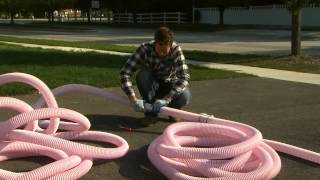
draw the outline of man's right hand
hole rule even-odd
[[[130,102],[131,107],[137,112],[144,112],[144,100],[140,99],[136,99],[136,100]]]

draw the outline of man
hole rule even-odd
[[[188,67],[185,62],[185,58],[180,47],[173,40],[173,33],[168,27],[161,27],[155,32],[154,41],[141,44],[134,54],[127,60],[120,72],[120,76],[119,77],[122,89],[128,97],[132,108],[136,111],[141,112],[145,111],[144,103],[148,103],[152,104],[152,108],[151,112],[145,112],[145,115],[157,116],[162,107],[166,106],[179,109],[190,102],[191,98],[191,94],[189,88],[188,88],[190,76],[188,72]],[[130,78],[138,68],[140,70],[136,77],[137,86],[142,99],[137,98],[133,89]],[[178,119],[170,117],[172,119],[178,121]]]

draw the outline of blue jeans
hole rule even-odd
[[[155,100],[160,99],[167,95],[171,89],[171,84],[155,79],[150,70],[143,69],[137,74],[136,79],[138,89],[142,98],[148,103],[152,104]],[[177,109],[181,109],[181,108],[189,103],[192,97],[189,88],[185,88],[185,89],[182,93],[178,95],[173,97],[172,101],[168,104],[168,107],[171,107]]]

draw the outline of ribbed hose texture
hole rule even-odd
[[[5,84],[11,82],[21,82],[29,84],[37,89],[43,97],[35,104],[35,110],[23,101],[8,97],[0,97],[0,108],[6,108],[13,109],[21,113],[7,121],[0,123],[0,140],[6,140],[0,143],[0,160],[5,160],[17,157],[34,156],[44,155],[57,160],[47,165],[26,173],[18,173],[0,170],[0,179],[49,179],[53,180],[76,179],[80,178],[90,170],[93,158],[119,158],[126,154],[129,147],[126,141],[117,135],[102,132],[88,131],[90,124],[87,118],[80,114],[71,110],[59,108],[55,104],[54,95],[75,91],[94,94],[128,106],[128,103],[124,98],[110,92],[92,86],[73,84],[59,87],[50,92],[47,87],[37,87],[44,85],[40,80],[30,75],[19,73],[8,73],[0,76],[0,84]],[[164,107],[160,110],[160,115],[179,117],[187,122],[175,123],[168,127],[163,134],[154,140],[148,148],[148,157],[155,167],[169,179],[207,180],[212,179],[248,180],[263,179],[271,179],[277,175],[281,168],[281,161],[276,151],[282,152],[320,164],[320,154],[318,153],[283,143],[263,139],[261,132],[248,125],[211,116]],[[100,148],[69,141],[70,140],[86,140],[99,141],[114,144],[117,148]],[[68,122],[59,122],[59,118],[68,119]],[[40,119],[41,128],[35,123]],[[58,128],[65,131],[56,133]],[[46,104],[49,108],[42,108]],[[50,121],[41,119],[50,118]],[[25,129],[16,129],[23,127]]]
[[[52,92],[42,81],[32,75],[20,73],[9,73],[0,75],[0,85],[15,82],[25,83],[37,89],[41,96],[42,105],[34,108],[25,102],[11,97],[0,97],[0,108],[11,109],[19,113],[6,121],[0,122],[0,161],[16,158],[36,156],[46,156],[52,158],[54,162],[27,172],[12,172],[0,169],[0,180],[10,179],[25,180],[50,179],[55,180],[77,179],[85,175],[92,168],[92,159],[96,158],[111,159],[123,157],[128,151],[130,145],[122,138],[116,135],[104,132],[88,131],[91,125],[89,120],[81,114],[75,111],[69,109],[59,108]],[[115,148],[106,148],[88,145],[70,141],[71,140],[84,140],[99,141],[112,144],[116,146]],[[97,95],[103,95],[102,90],[97,88],[82,85],[80,90],[86,92],[90,92]],[[38,125],[38,121],[44,121],[44,119],[47,123],[46,129],[41,129]],[[78,91],[77,86],[65,86],[70,88],[65,91]],[[111,93],[106,94],[112,99],[118,100],[122,97],[114,96],[111,97]],[[61,123],[64,131],[57,133]],[[61,122],[60,118],[67,120],[69,122]],[[60,94],[65,92],[62,87]],[[39,108],[46,104],[47,107]]]
[[[280,158],[276,152],[279,151],[320,164],[320,154],[312,151],[307,150],[283,143],[267,140],[262,138],[262,134],[255,128],[241,123],[218,118],[203,114],[198,114],[165,107],[161,109],[160,114],[182,118],[185,122],[175,123],[166,128],[162,135],[152,142],[148,149],[148,157],[158,170],[164,174],[168,179],[181,180],[202,180],[216,179],[227,180],[251,180],[272,179],[280,172],[281,166]]]

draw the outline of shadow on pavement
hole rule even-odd
[[[123,158],[116,161],[116,164],[120,165],[119,166],[119,173],[124,177],[126,177],[133,180],[150,179],[157,180],[165,179],[155,168],[150,162],[147,156],[147,152],[148,146],[147,144],[146,146],[144,146],[139,149],[129,151],[129,153]]]

